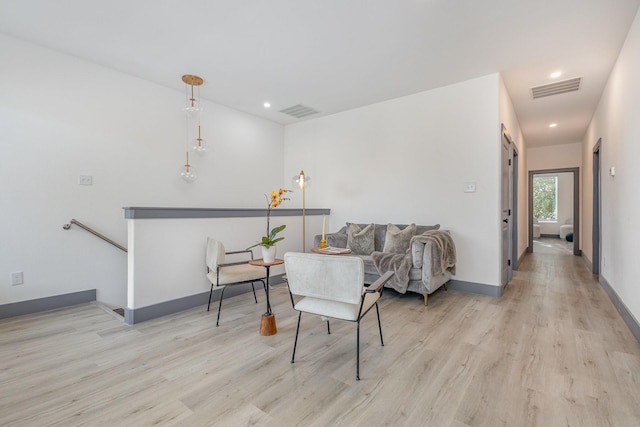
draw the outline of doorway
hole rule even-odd
[[[534,185],[534,177],[542,175],[555,175],[563,173],[568,173],[572,174],[573,182],[572,188],[573,210],[573,255],[580,256],[581,252],[579,248],[580,228],[579,205],[579,168],[565,168],[561,169],[553,169],[529,171],[529,193],[528,198],[529,212],[528,223],[529,239],[527,252],[533,252],[533,231],[534,205],[533,201]]]

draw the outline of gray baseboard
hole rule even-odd
[[[479,283],[463,281],[453,279],[448,282],[448,289],[453,290],[495,297],[502,297],[503,286],[495,286]]]
[[[559,240],[560,236],[559,234],[541,234],[541,237],[552,238],[558,238]]]
[[[599,282],[607,294],[624,321],[638,342],[640,342],[640,324],[619,297],[615,291],[603,276],[599,275]]]
[[[124,308],[125,316],[124,320],[126,324],[132,325],[182,311],[201,306],[205,310],[208,303],[209,295],[209,291],[164,302],[144,307],[134,309]],[[240,285],[230,286],[225,289],[225,299],[245,293],[251,292],[251,283]],[[217,303],[214,307],[213,303],[219,301],[221,293],[221,289],[214,289],[212,300],[212,310],[217,310]],[[282,283],[284,274],[270,277],[270,284]],[[256,283],[256,292],[259,298],[261,288]],[[259,299],[258,304],[262,303]],[[262,302],[264,303],[264,297]]]
[[[96,301],[96,289],[81,291],[65,294],[12,303],[0,305],[0,319],[46,311],[89,302]]]

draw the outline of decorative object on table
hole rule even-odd
[[[186,156],[186,162],[180,170],[180,175],[182,179],[188,183],[194,182],[198,176],[198,170],[190,163],[189,156],[189,148],[198,154],[203,154],[208,150],[208,146],[206,142],[201,136],[200,113],[201,109],[199,91],[199,87],[204,83],[201,77],[193,75],[183,75],[182,80],[185,84],[185,89],[187,102],[185,106],[186,118],[186,139],[187,143]],[[192,121],[197,123],[197,135],[194,139],[194,143],[189,145],[190,137],[190,129],[196,128],[190,124]],[[198,88],[196,97],[195,87]]]
[[[317,247],[315,247],[311,248],[311,252],[327,255],[342,255],[351,254],[352,252],[350,249],[334,247],[326,246],[325,248]]]
[[[261,237],[261,241],[247,248],[247,250],[257,246],[261,246],[263,260],[267,263],[274,261],[276,254],[276,243],[284,239],[284,237],[276,237],[277,234],[285,229],[287,225],[281,225],[270,230],[270,220],[271,210],[277,207],[289,198],[284,197],[284,194],[292,191],[280,188],[280,189],[271,191],[268,197],[265,193],[265,197],[267,200],[267,222],[266,235]]]
[[[313,254],[288,252],[284,256],[287,281],[293,308],[299,312],[291,363],[294,362],[302,312],[321,316],[327,323],[327,331],[330,335],[329,318],[349,321],[357,323],[356,364],[356,379],[359,380],[360,340],[360,321],[374,306],[377,313],[381,345],[384,346],[379,311],[377,303],[384,289],[384,285],[392,276],[393,272],[387,272],[367,288],[364,287],[364,269],[362,259],[357,257],[335,257]]]
[[[306,188],[310,186],[311,181],[311,177],[305,175],[303,170],[301,170],[300,173],[292,178],[293,184],[299,187],[302,191],[302,252],[306,252],[306,243],[305,239],[306,235],[306,221],[305,202],[305,198]]]
[[[319,248],[322,249],[323,249],[327,248],[327,244],[325,238],[325,237],[326,218],[323,214],[322,236],[322,238],[320,242]]]
[[[219,306],[216,324],[218,327],[220,317],[222,301],[225,288],[228,286],[247,283],[251,283],[255,301],[257,304],[254,282],[261,281],[266,291],[265,278],[265,270],[259,267],[251,265],[247,263],[253,260],[253,254],[250,250],[226,252],[223,243],[213,238],[208,237],[205,258],[207,269],[207,278],[211,283],[211,288],[207,310],[209,312],[214,286],[222,289],[219,302]],[[229,261],[225,258],[229,255],[235,258],[236,262]],[[240,260],[243,256],[246,259]]]

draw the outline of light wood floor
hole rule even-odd
[[[214,327],[216,311],[206,312],[206,306],[130,327],[99,306],[92,304],[0,321],[0,426],[88,425],[299,426],[636,426],[640,425],[640,347],[579,257],[535,254],[527,256],[501,299],[451,291],[437,291],[425,309],[421,296],[386,292],[380,305],[386,346],[380,347],[375,312],[364,318],[362,338],[361,382],[355,380],[355,324],[333,321],[331,336],[319,318],[303,315],[296,364],[290,364],[296,317],[284,287],[274,287],[272,294],[279,332],[274,337],[259,336],[259,317],[264,308],[264,294],[256,307],[250,293],[224,301],[220,328]]]

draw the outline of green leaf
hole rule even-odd
[[[275,239],[271,241],[271,246],[275,245],[278,242],[285,239],[283,238],[285,237],[281,237],[276,239]]]
[[[280,232],[286,228],[286,225],[281,225],[281,226],[273,228],[270,233],[269,238],[272,239],[276,236],[276,234]]]

